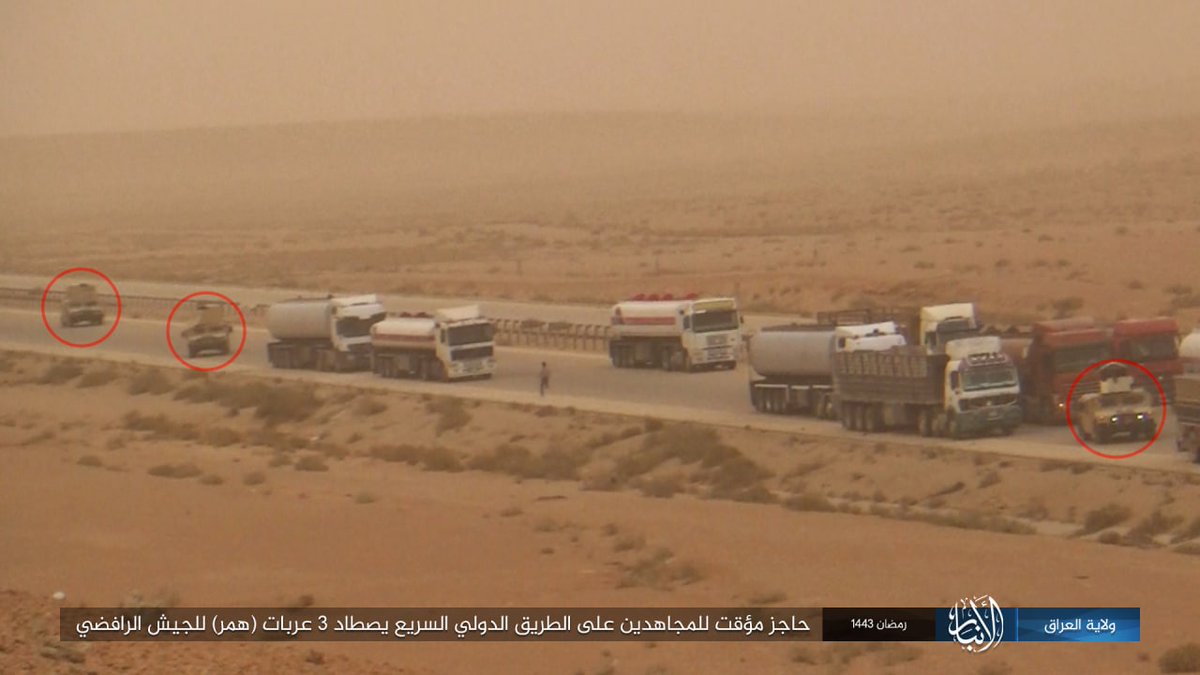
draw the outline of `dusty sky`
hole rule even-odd
[[[620,110],[803,113],[859,109],[907,111],[961,105],[1028,115],[1067,115],[1089,108],[1141,114],[1200,110],[1200,1],[1113,2],[1106,0],[903,1],[655,0],[442,0],[431,2],[324,2],[313,0],[108,0],[102,1],[0,0],[0,134],[75,132],[475,113]]]

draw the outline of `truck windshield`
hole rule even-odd
[[[386,312],[382,312],[366,317],[345,317],[338,320],[336,326],[338,335],[342,337],[349,338],[365,337],[369,335],[371,326],[381,321],[386,318]]]
[[[448,341],[449,345],[453,346],[476,343],[488,342],[492,340],[494,335],[494,329],[491,323],[480,323],[468,325],[452,327],[448,329]]]
[[[1017,377],[1016,370],[1010,365],[996,365],[992,366],[975,367],[967,369],[963,372],[963,386],[965,390],[970,391],[982,389],[1002,387],[1011,387],[1017,383]]]
[[[739,326],[738,313],[734,310],[718,310],[694,313],[692,321],[694,333],[703,333],[721,331],[736,330]]]
[[[1131,340],[1128,345],[1129,349],[1128,357],[1132,360],[1139,362],[1171,360],[1178,358],[1178,348],[1175,335],[1153,335]]]
[[[1079,373],[1096,363],[1108,359],[1110,351],[1107,344],[1103,343],[1066,347],[1056,350],[1054,357],[1054,371],[1060,374]]]

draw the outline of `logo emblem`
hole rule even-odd
[[[1004,629],[1004,621],[1001,609],[993,597],[989,595],[961,599],[949,612],[949,633],[958,644],[966,651],[976,653],[983,653],[999,645],[1003,639]]]

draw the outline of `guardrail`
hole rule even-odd
[[[524,346],[581,351],[606,351],[610,326],[557,322],[545,322],[535,319],[516,320],[508,319],[495,319],[497,343],[504,345]],[[122,306],[124,315],[136,318],[152,316],[166,317],[179,300],[159,297],[122,295]],[[37,309],[41,302],[43,289],[0,287],[0,304]],[[268,305],[241,306],[249,323],[258,324],[264,317]],[[47,297],[47,311],[57,313],[65,291],[51,291]],[[110,295],[98,295],[97,299],[105,307],[115,312],[115,298]],[[188,308],[194,308],[203,299],[197,299],[188,302]]]

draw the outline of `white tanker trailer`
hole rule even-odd
[[[386,312],[375,294],[360,296],[289,300],[271,305],[266,312],[267,329],[273,339],[267,346],[268,360],[274,368],[313,369],[327,371],[352,371],[369,369],[371,361],[370,326],[386,318]]]
[[[1200,328],[1196,328],[1193,332],[1184,337],[1181,342],[1179,348],[1179,353],[1183,368],[1183,372],[1188,373],[1200,373]]]

